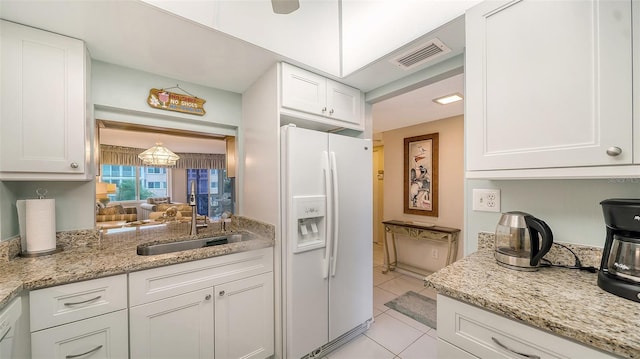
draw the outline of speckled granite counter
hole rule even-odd
[[[9,301],[24,291],[130,272],[167,265],[274,246],[275,230],[273,226],[241,217],[235,217],[231,227],[225,234],[220,229],[220,225],[215,223],[201,229],[197,237],[202,238],[218,235],[241,232],[247,234],[247,240],[215,246],[172,253],[147,256],[136,255],[136,246],[144,243],[174,241],[195,238],[188,236],[190,223],[177,223],[107,230],[101,237],[97,231],[75,231],[58,233],[57,245],[63,247],[62,252],[46,256],[31,258],[13,257],[19,250],[19,243],[4,243],[0,251],[0,310],[4,307]]]
[[[584,271],[556,268],[543,268],[536,272],[520,272],[500,266],[495,261],[492,248],[482,247],[478,251],[425,278],[425,285],[435,289],[441,294],[471,304],[507,317],[576,341],[623,357],[640,358],[640,303],[621,298],[604,291],[597,286],[597,274]]]

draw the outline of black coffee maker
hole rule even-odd
[[[601,202],[606,226],[606,239],[597,282],[598,286],[608,292],[640,303],[640,199],[608,199]]]

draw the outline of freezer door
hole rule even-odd
[[[337,205],[334,212],[338,215],[333,224],[337,224],[337,235],[333,238],[332,259],[329,284],[329,342],[373,317],[372,240],[372,145],[372,141],[331,134],[329,138],[329,151],[336,173]]]
[[[328,342],[328,280],[326,260],[326,230],[318,229],[324,238],[315,239],[311,235],[312,230],[311,219],[326,215],[326,211],[321,213],[314,209],[323,207],[316,202],[323,199],[326,205],[325,166],[328,167],[327,152],[328,134],[294,127],[285,126],[282,131],[282,187],[284,210],[282,257],[283,261],[283,313],[284,317],[286,358],[300,358]],[[301,228],[302,224],[308,224],[305,234]],[[301,222],[299,217],[305,217]]]

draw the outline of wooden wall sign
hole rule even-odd
[[[202,116],[206,113],[203,106],[206,101],[196,97],[179,94],[160,89],[151,88],[149,92],[147,102],[151,107],[164,110],[193,114]]]

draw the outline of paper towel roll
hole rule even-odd
[[[22,250],[31,253],[48,252],[56,249],[56,231],[55,208],[55,199],[32,199],[28,200],[21,200],[17,201],[18,214],[19,218],[20,232],[22,239]]]

